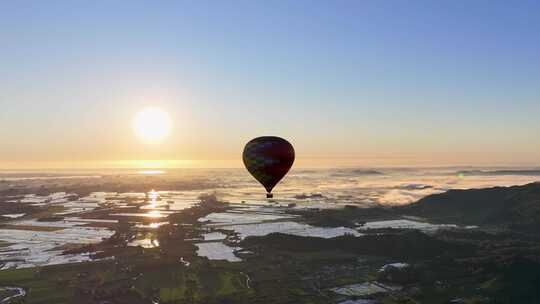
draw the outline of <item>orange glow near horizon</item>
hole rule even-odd
[[[239,158],[221,159],[197,160],[123,160],[101,161],[53,161],[31,162],[0,162],[0,171],[7,171],[30,170],[38,171],[57,170],[82,170],[86,171],[91,170],[99,171],[101,169],[135,170],[140,174],[161,174],[166,173],[168,169],[201,169],[240,168],[244,167],[242,160]],[[293,165],[293,169],[304,168],[329,168],[352,167],[435,167],[466,166],[510,166],[514,167],[518,166],[530,166],[527,164],[515,164],[513,163],[503,164],[484,162],[469,163],[455,162],[442,163],[428,160],[418,159],[400,159],[394,158],[390,159],[356,158],[298,158]]]

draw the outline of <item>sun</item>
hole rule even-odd
[[[135,115],[132,126],[136,135],[146,143],[158,143],[168,137],[171,131],[172,125],[172,121],[168,113],[157,107],[148,107],[143,109]]]

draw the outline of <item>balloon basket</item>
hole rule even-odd
[[[273,198],[273,194],[271,193],[267,193],[266,196],[266,198],[270,199]]]

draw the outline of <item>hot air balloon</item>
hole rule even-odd
[[[295,158],[295,152],[293,146],[286,140],[282,138],[273,136],[264,136],[253,139],[246,144],[243,153],[243,161],[247,169],[253,177],[263,185],[267,192],[267,198],[272,198],[273,196],[271,192],[277,183],[285,176],[292,166]]]

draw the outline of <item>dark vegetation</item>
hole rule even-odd
[[[356,227],[361,225],[368,221],[387,219],[398,218],[399,214],[395,213],[392,209],[379,207],[371,208],[357,208],[354,206],[345,206],[345,209],[331,209],[317,210],[319,209],[309,210],[291,211],[291,213],[299,215],[302,217],[302,221],[315,226],[326,227]]]
[[[240,246],[252,251],[266,252],[278,250],[285,248],[289,251],[306,251],[310,252],[330,251],[337,250],[353,254],[364,255],[380,256],[405,259],[409,260],[414,259],[421,259],[446,256],[465,256],[470,255],[474,252],[473,245],[451,243],[447,241],[440,240],[419,231],[403,231],[397,230],[393,233],[387,233],[380,235],[368,235],[359,238],[349,235],[329,239],[302,237],[291,235],[275,233],[262,237],[250,237],[241,242]]]

